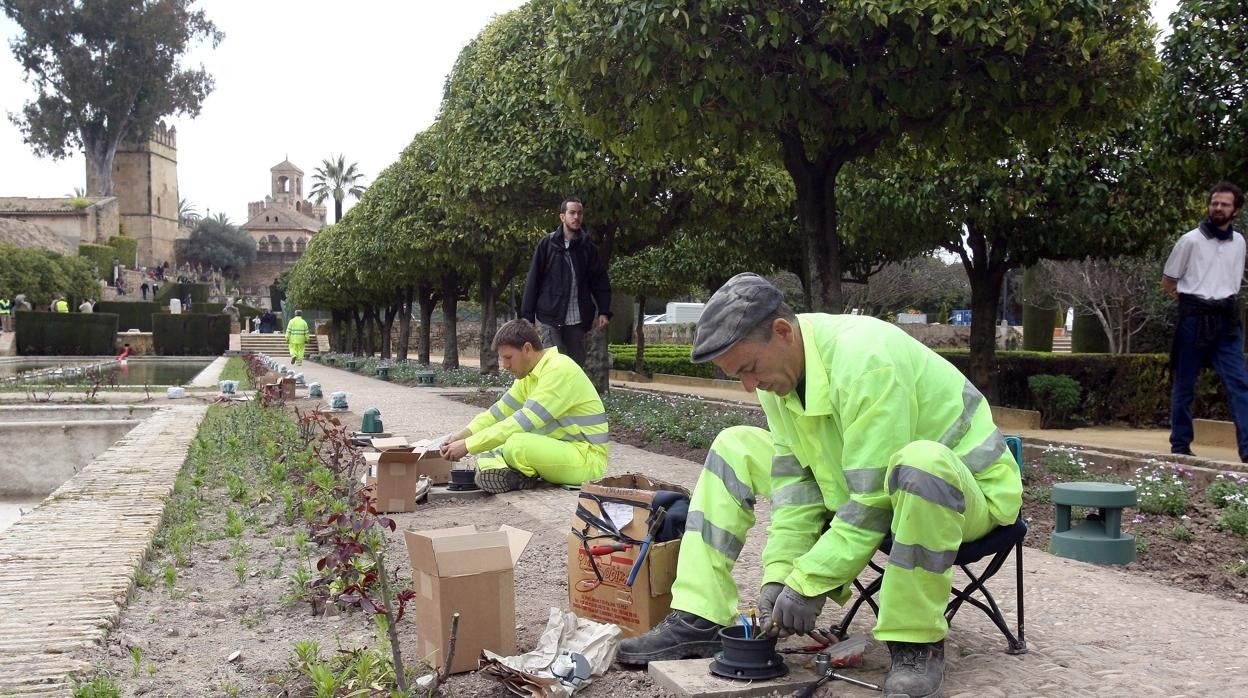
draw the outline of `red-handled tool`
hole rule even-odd
[[[629,574],[625,585],[631,588],[646,557],[649,549],[655,536],[665,520],[666,512],[665,508],[659,506],[654,513],[654,517],[646,536],[642,544],[637,558]]]
[[[630,547],[628,544],[620,543],[608,545],[595,545],[590,548],[590,554],[596,557],[606,555],[615,552],[622,552],[627,551]]]

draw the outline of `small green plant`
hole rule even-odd
[[[141,669],[143,652],[142,648],[136,645],[131,647],[129,651],[132,661],[132,677],[137,678]]]
[[[281,535],[278,535],[273,537],[271,541],[274,548],[281,548],[283,549],[288,547],[288,541],[286,537]]]
[[[1206,498],[1218,508],[1224,508],[1228,506],[1229,501],[1237,495],[1248,496],[1248,477],[1237,476],[1231,474],[1224,473],[1217,475],[1206,490]]]
[[[1137,556],[1141,558],[1147,556],[1150,546],[1148,537],[1143,534],[1137,534],[1135,539],[1136,541],[1136,548]]]
[[[240,585],[245,582],[248,572],[248,567],[246,559],[239,559],[234,567],[238,581]]]
[[[229,509],[226,513],[226,522],[224,530],[226,536],[236,538],[241,536],[244,530],[244,523],[241,516],[233,509]]]
[[[312,580],[312,575],[309,569],[305,565],[299,564],[291,576],[291,591],[287,598],[289,604],[301,601],[306,601],[311,598],[310,589],[310,584]]]
[[[237,540],[230,546],[230,556],[235,559],[247,559],[251,549],[249,544],[241,540]]]
[[[1239,576],[1248,576],[1248,560],[1242,558],[1237,561],[1231,562],[1228,566],[1228,571],[1232,574]]]
[[[229,683],[221,684],[221,691],[227,696],[231,698],[237,698],[241,693],[241,689],[237,684]]]
[[[171,593],[173,592],[177,581],[177,570],[175,566],[165,563],[162,574],[165,587]]]
[[[1143,513],[1176,516],[1183,515],[1187,508],[1190,488],[1190,483],[1195,479],[1192,472],[1174,464],[1141,467],[1127,483],[1136,487],[1138,509]]]
[[[121,692],[110,676],[103,675],[96,675],[85,683],[78,684],[73,691],[73,698],[120,698]]]
[[[239,619],[242,626],[248,629],[253,629],[259,626],[264,621],[264,615],[262,611],[257,611],[253,614],[245,614]]]
[[[232,500],[239,503],[243,503],[247,501],[249,493],[249,489],[247,484],[239,474],[235,472],[228,472],[225,477],[227,489]]]
[[[1183,523],[1178,523],[1173,526],[1162,530],[1162,533],[1171,539],[1182,542],[1189,542],[1195,539],[1194,531],[1189,527]]]
[[[158,672],[158,668],[155,663],[150,663],[146,666],[146,670],[149,677],[154,677]]]
[[[1041,414],[1043,426],[1047,428],[1067,425],[1075,409],[1079,407],[1082,389],[1078,381],[1066,375],[1057,375],[1039,374],[1028,377],[1028,384]]]
[[[139,568],[135,574],[135,585],[142,589],[148,590],[154,587],[155,583],[154,577],[144,568]]]
[[[1228,499],[1228,504],[1220,513],[1216,525],[1218,529],[1231,532],[1241,536],[1248,537],[1248,495],[1237,495],[1236,497]]]

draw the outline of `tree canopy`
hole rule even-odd
[[[1189,192],[1201,192],[1216,180],[1229,179],[1242,186],[1248,185],[1248,143],[1244,137],[1248,126],[1248,33],[1244,31],[1246,7],[1242,0],[1183,0],[1171,18],[1173,31],[1165,40],[1162,52],[1163,80],[1160,96],[1160,118],[1169,149],[1180,167],[1179,174],[1190,183]]]
[[[79,299],[98,298],[100,288],[93,273],[91,260],[85,257],[67,256],[44,250],[26,248],[0,243],[0,259],[4,259],[4,264],[0,264],[0,298],[12,299],[18,294],[25,294],[29,302],[36,308],[47,306],[58,294]]]
[[[201,10],[192,10],[193,0],[90,0],[0,0],[0,8],[23,29],[10,46],[38,95],[12,118],[37,155],[60,158],[81,146],[94,177],[89,178],[90,195],[112,195],[112,164],[118,145],[127,138],[146,136],[168,115],[197,116],[203,101],[213,88],[213,80],[203,67],[183,68],[182,58],[192,45],[205,40],[216,46],[224,36]]]
[[[1152,32],[1146,0],[1060,0],[1020,4],[980,0],[853,1],[832,3],[785,0],[762,7],[750,0],[678,1],[557,0],[551,57],[561,97],[581,114],[588,131],[615,143],[615,153],[698,152],[710,141],[768,144],[793,178],[809,283],[813,283],[816,310],[840,310],[841,244],[837,226],[836,179],[843,166],[907,132],[937,137],[950,126],[963,133],[950,146],[998,148],[1006,135],[1045,136],[1059,123],[1099,125],[1133,108],[1143,96],[1149,76]]]
[[[180,253],[180,257],[187,261],[217,268],[228,274],[236,274],[256,258],[256,244],[248,234],[225,219],[214,217],[199,219],[191,236]]]

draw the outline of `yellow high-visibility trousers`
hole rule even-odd
[[[302,362],[304,356],[306,345],[306,340],[302,341],[288,340],[288,347],[292,362]]]
[[[519,433],[508,437],[501,447],[476,455],[477,466],[479,470],[510,467],[530,477],[536,476],[554,484],[579,486],[585,482],[602,477],[606,467],[606,450],[585,442],[561,440],[542,435],[527,433]]]
[[[948,628],[943,613],[950,596],[954,560],[961,543],[981,538],[994,528],[983,494],[966,465],[948,448],[934,441],[913,441],[890,457],[885,480],[892,511],[891,534],[894,540],[879,599],[880,611],[873,635],[881,641],[934,642],[946,636]],[[734,427],[721,432],[712,445],[692,498],[686,531],[682,539],[677,578],[672,588],[672,608],[689,612],[722,625],[732,624],[738,610],[738,591],[731,572],[755,518],[754,507],[756,496],[770,496],[773,448],[769,432],[755,427]],[[806,550],[794,550],[791,559],[798,560]],[[781,539],[768,545],[785,544]]]

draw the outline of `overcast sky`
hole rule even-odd
[[[444,81],[461,49],[497,14],[520,6],[524,0],[457,0],[448,3],[425,0],[304,0],[296,4],[274,0],[206,0],[199,5],[226,35],[215,51],[202,46],[189,55],[189,64],[203,63],[217,82],[196,120],[177,120],[179,194],[194,204],[200,214],[226,212],[235,223],[245,223],[247,203],[269,194],[269,168],[287,158],[306,172],[305,195],[315,166],[332,154],[344,153],[370,180],[436,117]],[[3,114],[18,112],[34,93],[6,45],[19,31],[7,17],[0,16],[0,31],[7,48],[0,51],[0,196],[61,197],[86,184],[81,154],[58,161],[36,158],[22,141],[21,133]],[[1178,0],[1152,0],[1154,15],[1163,30]]]

